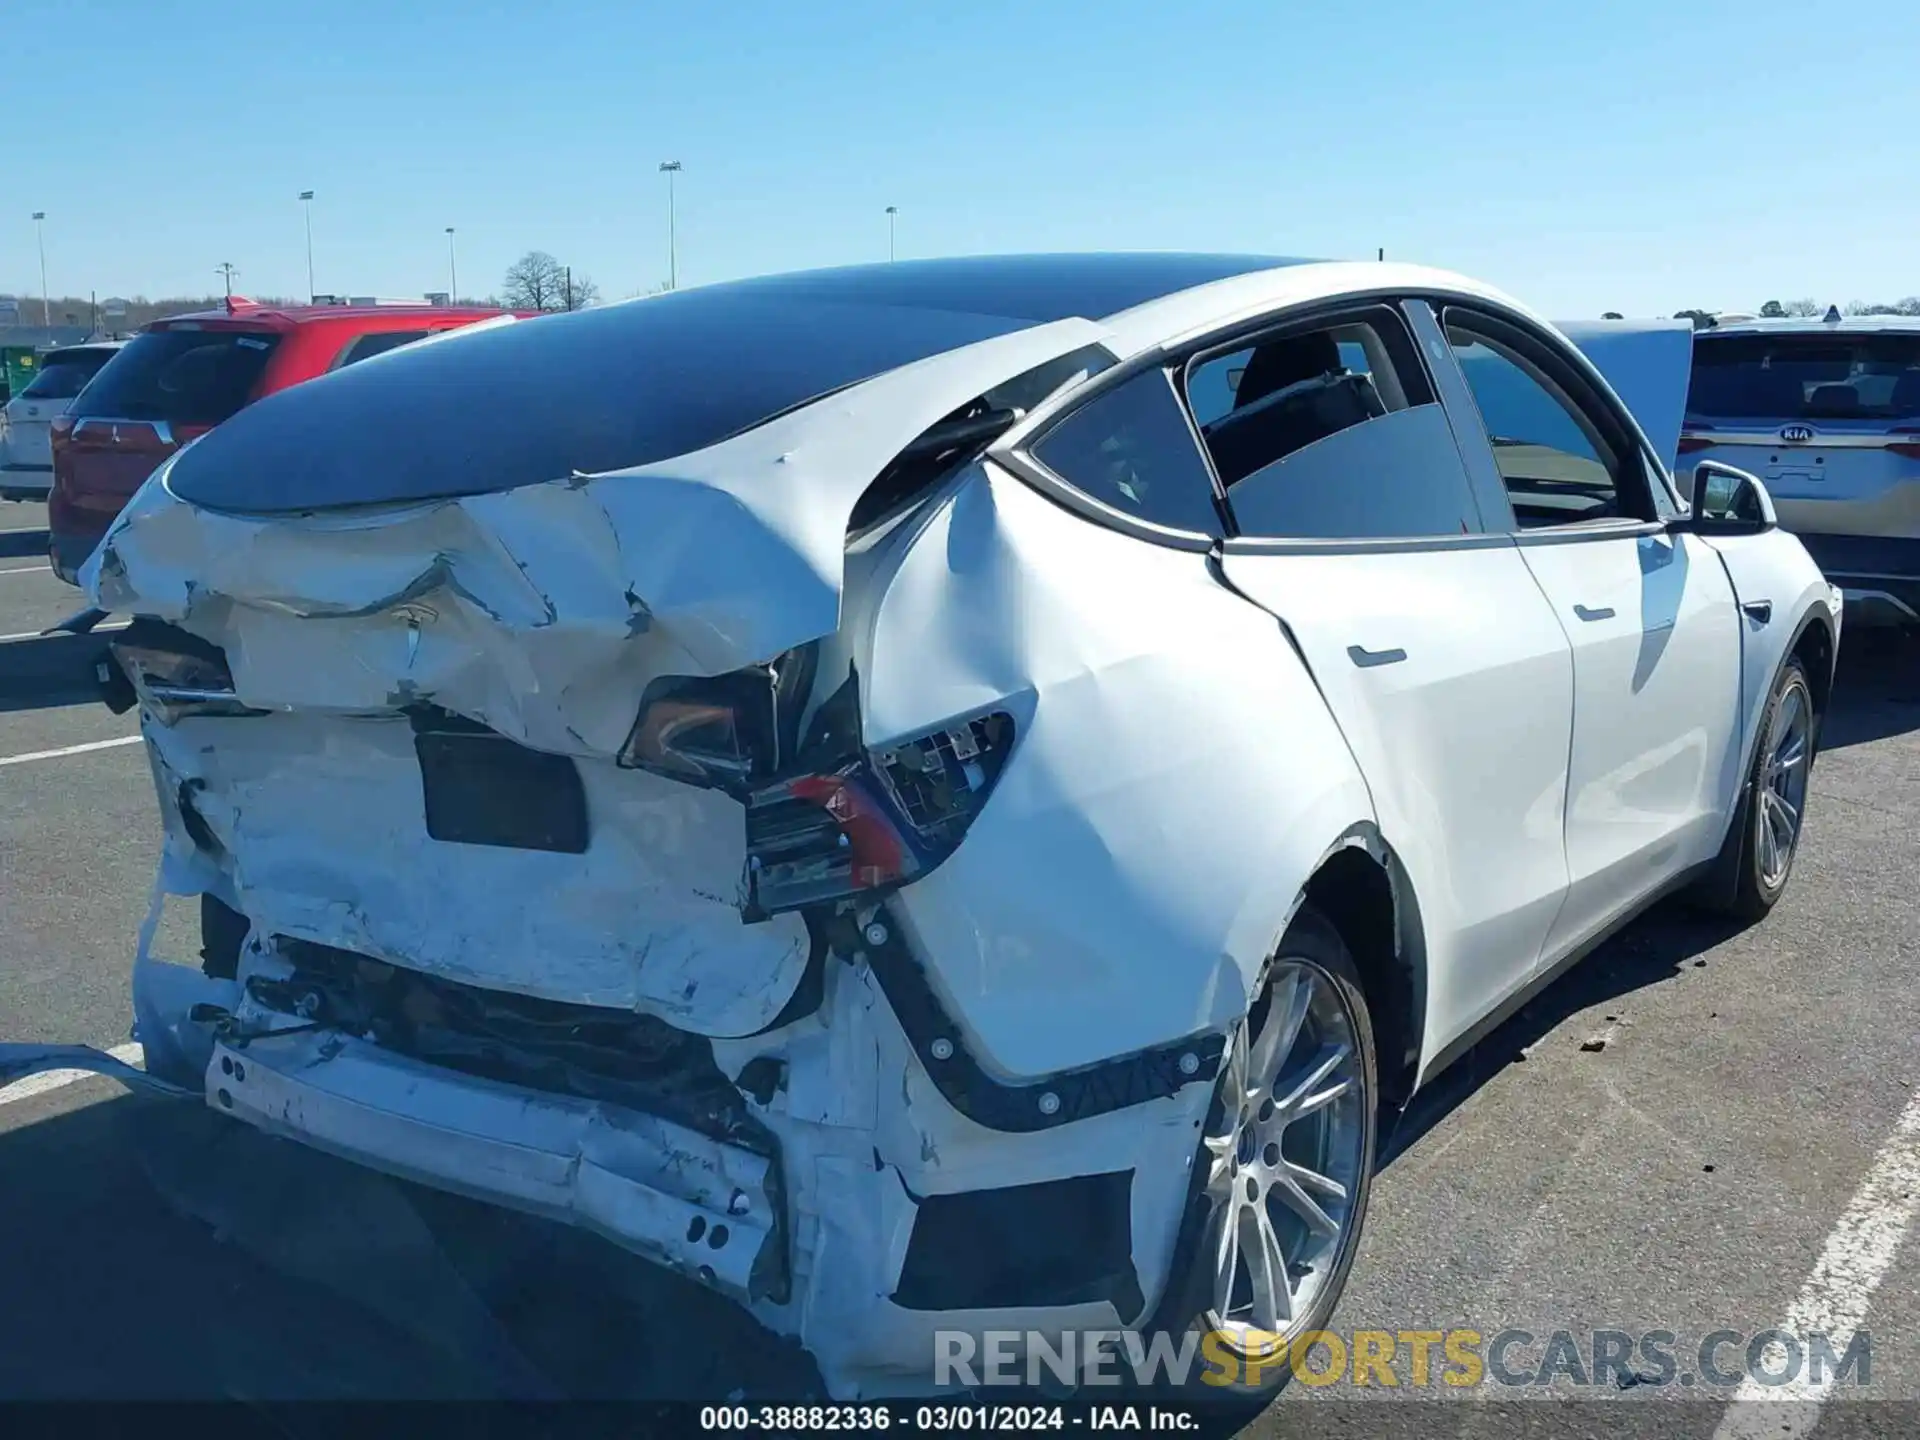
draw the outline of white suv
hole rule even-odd
[[[1784,526],[1797,534],[1830,579],[1841,586],[1857,620],[1920,624],[1920,318],[1882,315],[1844,319],[1831,310],[1826,320],[1794,319],[1717,325],[1695,336],[1693,375],[1680,454],[1729,463],[1763,477]]]
[[[5,424],[0,426],[0,500],[46,500],[52,483],[51,424],[125,342],[83,343],[46,353],[33,380],[1,410]]]

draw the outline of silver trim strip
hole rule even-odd
[[[1791,452],[1827,449],[1885,449],[1897,444],[1920,445],[1920,432],[1883,434],[1835,433],[1816,433],[1813,439],[1806,441],[1784,441],[1776,431],[1708,431],[1682,430],[1680,438],[1682,442],[1699,441],[1714,447],[1732,445],[1749,446]]]

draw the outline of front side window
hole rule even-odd
[[[1568,392],[1573,380],[1550,354],[1501,324],[1481,326],[1450,311],[1446,319],[1446,332],[1487,432],[1497,466],[1521,529],[1633,516],[1640,507],[1631,452],[1624,450]]]
[[[1456,535],[1481,528],[1466,473],[1442,408],[1435,402],[1411,337],[1391,311],[1371,310],[1320,326],[1296,327],[1194,360],[1187,370],[1187,396],[1240,534],[1260,538],[1369,539]]]
[[[1034,458],[1063,480],[1115,510],[1160,526],[1218,537],[1223,529],[1214,501],[1211,478],[1167,372],[1155,368],[1135,376],[1069,413],[1031,448]]]

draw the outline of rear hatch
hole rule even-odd
[[[1857,568],[1845,557],[1892,542],[1920,540],[1920,331],[1702,333],[1696,340],[1693,373],[1681,451],[1688,460],[1712,458],[1746,469],[1765,480],[1786,527],[1801,533],[1829,573]],[[1819,537],[1838,537],[1825,550]]]
[[[883,344],[862,346],[859,310],[752,320],[759,353],[700,305],[676,321],[669,298],[640,302],[654,321],[589,312],[451,335],[275,393],[181,454],[129,505],[82,573],[102,608],[151,617],[113,647],[141,699],[174,854],[221,869],[255,929],[489,990],[642,1013],[709,1035],[746,1035],[773,1023],[801,984],[817,945],[798,908],[850,863],[833,816],[839,782],[761,803],[761,788],[817,743],[863,743],[840,607],[851,522],[866,491],[919,443],[1016,376],[1049,387],[1109,361],[1094,324],[947,316],[930,334],[881,316]],[[748,862],[753,824],[792,885],[778,896]],[[999,741],[964,727],[946,749],[975,760]],[[584,468],[690,443],[692,451],[594,474]],[[683,363],[654,368],[662,335]]]
[[[280,336],[273,329],[222,322],[163,322],[133,339],[106,364],[67,411],[55,433],[55,488],[49,518],[55,530],[70,534],[99,535],[154,469],[176,449],[231,417],[254,397]]]
[[[86,346],[53,352],[44,357],[32,381],[5,406],[5,426],[0,431],[0,470],[50,472],[52,465],[50,426],[116,352],[112,346]]]

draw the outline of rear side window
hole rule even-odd
[[[1346,319],[1264,336],[1227,353],[1202,357],[1188,368],[1188,396],[1240,534],[1260,538],[1360,539],[1423,537],[1476,531],[1481,527],[1466,472],[1443,409],[1436,403],[1410,335],[1392,311],[1371,310]]]
[[[1223,529],[1213,498],[1212,480],[1167,372],[1155,368],[1133,377],[1075,410],[1046,434],[1032,449],[1033,457],[1071,485],[1118,511],[1161,526],[1218,537]]]
[[[271,332],[172,329],[145,333],[132,340],[100,372],[76,409],[80,416],[158,421],[174,425],[219,425],[249,401],[279,338]]]
[[[111,352],[90,352],[84,354],[68,356],[54,355],[43,359],[43,367],[21,393],[22,398],[38,400],[73,400],[111,357]]]
[[[1920,335],[1796,335],[1696,336],[1688,415],[1710,420],[1909,420],[1920,418]]]
[[[393,331],[363,334],[352,339],[341,351],[330,368],[338,369],[401,347],[426,337],[430,332],[426,330]]]

